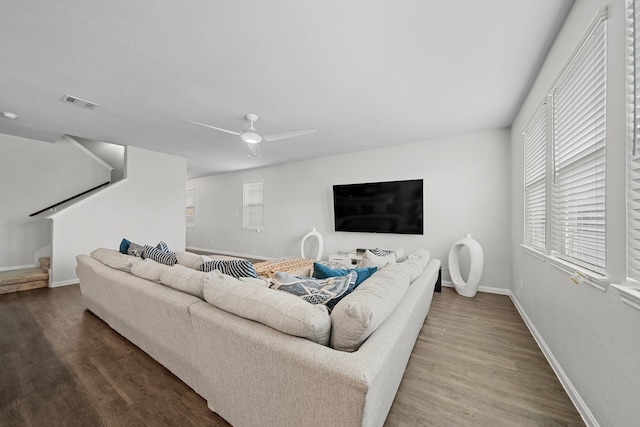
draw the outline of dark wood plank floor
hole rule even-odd
[[[159,364],[83,308],[78,285],[34,290],[0,296],[0,426],[150,426],[165,425],[188,426],[229,426],[226,422],[208,409],[204,400]],[[385,426],[544,425],[582,425],[581,419],[517,313],[508,297],[479,293],[473,300],[458,296],[452,289],[444,288],[442,294],[435,294],[431,312],[421,332],[399,391]]]

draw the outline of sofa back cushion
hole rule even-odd
[[[344,351],[356,351],[360,346],[382,323],[392,312],[405,294],[410,284],[410,275],[398,264],[381,269],[360,285],[350,294],[340,301],[333,309],[330,316],[332,325],[330,344],[333,349]]]
[[[177,290],[187,293],[200,298],[204,300],[203,287],[204,280],[208,274],[177,264],[176,264],[162,272],[160,278],[160,282],[165,285]]]
[[[161,283],[160,279],[162,274],[171,267],[167,265],[159,263],[151,259],[145,259],[140,261],[133,264],[131,268],[131,274],[141,278],[159,283]]]
[[[233,277],[223,274],[218,271],[209,272],[204,281],[204,299],[212,305],[230,313],[264,324],[284,333],[308,339],[323,345],[328,345],[331,329],[331,322],[326,305],[313,305],[291,294],[264,287],[243,282]]]
[[[123,254],[116,250],[105,248],[98,248],[90,253],[91,257],[112,268],[130,273],[132,265],[140,261],[140,258],[133,256]]]
[[[429,262],[430,259],[430,255],[429,251],[420,248],[408,255],[406,259],[399,263],[399,268],[403,269],[409,273],[410,277],[410,282],[412,282],[421,275],[424,270]]]

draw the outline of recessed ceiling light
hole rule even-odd
[[[3,117],[9,119],[13,120],[19,117],[18,116],[18,115],[14,113],[10,112],[3,112],[1,113]]]

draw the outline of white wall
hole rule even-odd
[[[104,191],[87,199],[81,203],[52,216],[53,244],[52,243],[51,286],[57,286],[77,282],[75,271],[76,255],[83,253],[87,254],[99,247],[118,249],[121,239],[126,238],[136,243],[156,245],[160,240],[165,241],[173,251],[184,251],[185,237],[185,199],[186,159],[132,147],[127,147],[127,178]]]
[[[299,256],[301,238],[315,226],[324,236],[324,256],[341,249],[369,248],[374,247],[389,249],[404,247],[408,252],[422,246],[431,251],[432,256],[443,260],[443,277],[448,280],[447,256],[450,246],[470,232],[484,247],[485,269],[481,286],[509,289],[509,244],[509,131],[505,129],[477,133],[369,151],[188,180],[186,188],[195,188],[195,228],[187,230],[187,246],[259,257]],[[424,236],[334,232],[332,185],[424,178]],[[242,229],[242,182],[264,179],[265,229],[260,233]]]
[[[561,271],[543,259],[537,258],[521,249],[523,221],[523,169],[522,130],[547,92],[554,79],[578,44],[601,7],[608,3],[607,38],[607,176],[607,275],[615,284],[624,281],[626,252],[625,247],[625,91],[624,0],[601,1],[595,0],[582,0],[575,3],[571,12],[512,127],[511,175],[511,236],[513,295],[547,354],[589,424],[607,426],[637,426],[640,419],[640,374],[640,311],[622,302],[616,290],[610,287],[604,292],[586,284],[575,286],[569,280],[569,274]],[[524,286],[520,290],[520,279]]]
[[[51,224],[41,215],[30,218],[30,214],[103,183],[109,181],[110,172],[71,144],[64,138],[54,144],[35,140],[0,134],[0,234],[0,270],[35,265],[37,252],[51,243]]]

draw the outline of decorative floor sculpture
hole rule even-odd
[[[317,240],[318,250],[317,254],[315,258],[309,257],[310,259],[321,260],[323,252],[323,236],[317,231],[315,227],[314,227],[311,232],[307,233],[303,238],[301,244],[301,258],[306,258],[305,253],[305,242],[310,238],[316,238]]]
[[[457,293],[466,297],[474,297],[477,291],[483,270],[484,259],[482,247],[476,240],[472,239],[471,234],[466,234],[466,237],[458,241],[451,247],[448,258],[449,270],[452,282]],[[464,247],[468,248],[470,256],[469,276],[465,283],[460,272],[460,267],[459,258],[460,252]]]

